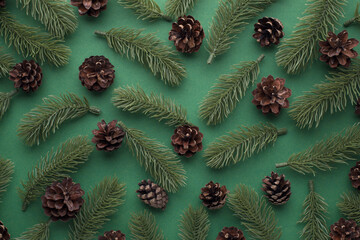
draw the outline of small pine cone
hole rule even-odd
[[[8,233],[8,229],[4,226],[2,222],[0,220],[0,240],[10,240],[10,234]]]
[[[280,176],[276,173],[272,172],[270,177],[268,176],[263,179],[263,186],[262,190],[267,194],[265,196],[272,204],[277,205],[282,205],[286,203],[289,199],[291,195],[291,185],[289,180],[285,180],[285,175],[280,175]]]
[[[360,190],[360,161],[358,161],[355,166],[351,168],[349,174],[349,178],[351,182],[353,187],[359,190]]]
[[[138,194],[138,198],[139,198],[146,204],[154,208],[159,208],[163,210],[165,209],[168,202],[168,196],[164,189],[150,180],[143,180],[138,184],[140,188],[136,191]]]
[[[203,188],[201,188],[201,193],[199,197],[202,201],[202,204],[209,209],[213,210],[222,208],[225,205],[226,201],[227,195],[229,192],[224,184],[221,188],[219,183],[215,183],[211,181]]]
[[[125,234],[123,234],[120,230],[116,231],[110,230],[112,231],[109,231],[105,232],[103,236],[99,236],[98,239],[99,240],[124,240],[126,239]]]
[[[218,235],[216,239],[217,240],[246,240],[242,231],[239,229],[235,227],[224,227],[220,233]]]
[[[25,60],[21,63],[19,63],[14,66],[12,70],[11,69],[9,73],[10,77],[10,80],[14,82],[14,87],[17,88],[22,88],[25,92],[29,93],[31,91],[33,92],[37,90],[39,86],[41,86],[43,76],[41,67],[33,60],[27,61],[29,60]]]
[[[45,214],[50,217],[52,221],[59,221],[57,220],[67,221],[71,219],[76,217],[76,215],[80,210],[84,202],[82,197],[85,193],[81,188],[80,184],[74,184],[71,178],[66,178],[61,182],[55,182],[46,189],[45,195],[41,197],[42,202],[42,206],[45,210]]]
[[[172,23],[172,28],[169,34],[169,40],[174,42],[174,44],[179,52],[186,53],[191,53],[199,51],[200,48],[205,37],[205,33],[199,21],[194,19],[195,18],[189,15],[187,16],[179,17],[177,22]]]
[[[267,78],[263,77],[261,83],[257,83],[257,87],[252,93],[253,97],[252,103],[256,105],[258,109],[262,110],[263,114],[267,114],[271,112],[276,115],[279,114],[281,109],[289,107],[289,103],[288,99],[292,94],[291,89],[285,87],[285,79],[279,78],[274,79],[273,75],[269,75]]]
[[[336,68],[340,65],[346,67],[346,68],[350,66],[352,58],[357,58],[358,54],[353,48],[359,44],[359,41],[353,38],[348,39],[348,32],[345,30],[337,35],[335,33],[331,32],[328,33],[328,37],[326,41],[319,41],[321,55],[320,60],[324,62],[328,63],[331,68]]]
[[[345,220],[344,218],[340,218],[338,222],[334,223],[330,228],[330,235],[331,239],[336,240],[360,240],[360,229],[359,227],[354,220]]]
[[[283,24],[278,19],[270,17],[265,17],[263,18],[258,20],[258,21],[254,26],[255,34],[253,34],[253,38],[254,38],[259,42],[262,47],[266,46],[270,46],[272,44],[278,45],[280,41],[280,39],[284,37],[283,26]]]
[[[188,157],[188,158],[199,152],[203,149],[202,141],[203,139],[203,135],[199,130],[199,128],[195,126],[184,125],[176,128],[172,137],[171,136],[172,144],[175,152],[182,156]]]
[[[71,0],[71,5],[78,7],[78,11],[80,15],[84,15],[86,14],[93,17],[98,17],[100,13],[101,12],[105,10],[106,10],[107,6],[108,0]]]
[[[97,125],[99,129],[98,130],[96,129],[91,132],[95,135],[92,139],[92,142],[96,144],[96,146],[97,150],[101,151],[102,150],[106,152],[110,152],[120,148],[121,145],[123,141],[125,134],[125,133],[121,127],[117,126],[117,121],[115,120],[112,121],[107,124],[104,120],[100,121]]]
[[[88,90],[92,91],[101,92],[107,89],[113,84],[115,76],[115,72],[114,67],[106,57],[102,56],[92,56],[86,59],[79,68],[79,78],[83,86],[85,86]]]
[[[360,115],[360,97],[357,101],[357,103],[355,107],[355,113],[358,115]]]
[[[2,8],[6,6],[6,0],[0,0],[0,8]],[[1,238],[0,237],[0,239],[1,239]]]

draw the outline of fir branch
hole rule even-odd
[[[260,197],[253,189],[242,184],[237,187],[229,197],[228,201],[230,209],[234,212],[236,216],[240,218],[243,226],[247,228],[247,229],[253,237],[253,238],[261,240],[279,240],[282,234],[281,228],[277,227],[277,222],[274,211],[267,203],[264,197]]]
[[[15,239],[18,240],[49,240],[50,236],[50,228],[51,220],[47,221],[49,222],[37,224],[32,227],[25,232],[18,238]]]
[[[265,56],[261,55],[256,61],[243,62],[237,65],[232,66],[235,71],[233,73],[220,76],[219,80],[209,92],[203,101],[200,107],[200,118],[207,120],[207,125],[215,125],[221,123],[224,119],[228,117],[235,108],[237,104],[240,100],[244,96],[246,91],[250,84],[254,84],[254,82],[257,78],[260,71],[259,64]]]
[[[324,198],[314,191],[314,186],[313,181],[309,181],[309,185],[310,191],[305,200],[303,205],[303,209],[302,217],[299,223],[304,224],[304,227],[301,234],[301,238],[305,240],[328,240],[329,236],[328,230],[326,222],[327,205],[324,200]]]
[[[126,8],[128,8],[134,10],[139,19],[146,20],[155,20],[161,18],[163,18],[168,21],[171,21],[171,18],[163,14],[160,8],[157,3],[153,0],[118,0],[119,3]]]
[[[304,13],[304,17],[300,19],[300,23],[296,25],[296,30],[292,33],[290,37],[283,40],[276,55],[276,60],[278,65],[284,67],[289,74],[296,74],[305,69],[314,59],[318,54],[318,42],[326,39],[329,31],[334,31],[335,25],[340,17],[343,16],[343,6],[346,2],[346,0],[308,0],[308,6]]]
[[[89,112],[93,114],[99,114],[100,110],[94,107],[90,107],[88,101],[85,97],[82,99],[71,93],[67,94],[64,94],[59,97],[50,95],[49,97],[43,99],[43,104],[36,107],[26,114],[18,128],[18,135],[24,140],[26,144],[31,146],[35,144],[39,145],[41,138],[44,142],[49,135],[50,134],[55,132],[65,120],[81,117]]]
[[[360,61],[355,59],[349,68],[340,68],[336,71],[331,72],[330,76],[326,76],[327,82],[315,85],[315,88],[305,93],[305,95],[298,97],[292,105],[290,112],[290,116],[297,122],[297,126],[301,128],[309,127],[310,128],[314,126],[317,127],[327,112],[333,113],[338,111],[342,111],[346,108],[348,101],[352,104],[356,103],[357,99],[360,95]]]
[[[187,15],[188,11],[190,11],[194,6],[198,0],[167,0],[166,3],[165,7],[167,15],[168,15],[174,18],[177,18],[181,16]]]
[[[117,108],[134,113],[140,112],[145,115],[151,118],[156,118],[159,122],[164,121],[167,125],[171,126],[175,126],[187,124],[191,124],[186,120],[186,110],[181,106],[176,105],[174,101],[168,98],[165,98],[162,94],[158,95],[152,92],[148,96],[140,86],[136,88],[128,86],[129,87],[119,88],[114,91],[114,95],[112,99],[113,103]]]
[[[188,206],[190,207],[186,210],[182,216],[180,223],[181,223],[180,228],[181,233],[179,235],[182,240],[206,240],[210,227],[210,222],[208,218],[208,214],[206,210],[202,206],[198,209],[194,209],[192,206]]]
[[[360,221],[360,194],[357,192],[347,192],[349,193],[345,193],[341,196],[341,200],[337,205],[337,206],[343,215],[344,215],[349,219],[355,220],[359,225]]]
[[[74,13],[70,4],[63,0],[17,0],[17,5],[19,5],[26,10],[26,14],[30,14],[35,20],[39,20],[43,24],[44,24],[48,32],[52,35],[57,38],[63,39],[66,35],[75,32],[78,23],[76,15]]]
[[[138,214],[132,214],[129,225],[129,229],[130,229],[132,235],[132,239],[137,240],[163,240],[164,238],[163,233],[159,228],[156,223],[155,217],[150,213],[145,210],[143,211],[145,212]]]
[[[0,48],[0,78],[3,77],[7,77],[9,74],[10,69],[15,65],[15,61],[13,57],[11,55],[3,53],[2,50],[2,48]]]
[[[266,148],[266,146],[270,144],[274,144],[279,136],[286,134],[287,130],[285,129],[278,129],[274,126],[270,124],[261,124],[248,127],[244,127],[229,133],[228,135],[221,136],[214,142],[205,150],[204,157],[206,158],[207,166],[218,169],[235,164],[250,157],[255,153],[257,153]]]
[[[97,185],[94,188],[88,195],[80,211],[77,216],[74,220],[74,224],[71,228],[69,236],[69,240],[85,240],[94,239],[96,232],[101,229],[106,222],[109,221],[108,217],[113,214],[117,211],[117,207],[124,203],[124,199],[125,193],[125,185],[120,183],[118,178],[106,178]]]
[[[311,173],[315,175],[315,169],[324,171],[333,169],[332,164],[338,163],[339,164],[344,164],[348,161],[356,160],[356,158],[360,153],[360,124],[356,124],[353,126],[348,128],[341,132],[319,142],[305,150],[299,153],[292,155],[286,163],[275,164],[277,168],[285,167],[289,167],[294,170],[302,174]]]
[[[56,66],[62,66],[68,63],[71,51],[70,48],[62,44],[63,41],[52,38],[49,34],[45,33],[40,33],[38,28],[30,27],[26,25],[20,23],[15,20],[9,13],[4,10],[0,10],[0,33],[5,39],[6,44],[9,46],[13,45],[16,50],[19,54],[21,53],[26,58],[30,56],[35,59],[41,62],[49,61]]]
[[[145,170],[154,178],[159,185],[169,192],[176,192],[180,187],[185,185],[186,178],[185,173],[183,166],[177,156],[169,149],[162,144],[154,140],[147,137],[142,131],[135,129],[127,128],[123,122],[117,122],[123,129],[126,133],[126,143],[131,151],[137,158],[141,166],[144,166]]]
[[[22,189],[18,188],[19,195],[22,201],[22,210],[25,211],[29,204],[38,197],[43,194],[45,188],[53,182],[64,178],[77,171],[79,165],[85,163],[93,150],[93,146],[89,142],[87,137],[79,136],[70,139],[63,143],[55,150],[53,149],[44,156],[28,174],[28,178],[26,182],[22,182]]]
[[[13,96],[17,94],[18,90],[13,90],[13,91],[8,93],[0,92],[0,121],[8,109],[10,104],[10,102]]]
[[[360,15],[359,11],[360,3],[358,2],[355,10],[354,17],[346,21],[343,25],[345,27],[347,27],[354,23],[360,23]]]
[[[213,19],[210,27],[208,41],[207,39],[208,44],[207,48],[210,54],[207,63],[211,64],[214,58],[224,53],[229,50],[231,45],[236,37],[237,34],[243,31],[245,26],[248,24],[247,21],[258,15],[260,13],[269,5],[276,0],[220,0],[219,6]]]
[[[14,165],[12,161],[5,159],[4,159],[0,157],[0,197],[2,196],[9,184],[12,179],[12,176],[14,172]]]
[[[143,35],[142,30],[131,29],[123,27],[125,28],[114,28],[107,32],[101,32],[97,31],[94,33],[106,38],[109,47],[114,49],[118,53],[125,56],[131,60],[136,60],[149,67],[151,71],[155,76],[160,75],[161,79],[167,84],[171,86],[177,86],[181,84],[182,79],[187,75],[184,67],[180,60],[174,57],[175,52],[161,42],[153,33]]]

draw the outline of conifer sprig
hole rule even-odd
[[[49,97],[43,99],[43,104],[36,107],[26,114],[18,128],[18,135],[24,140],[26,144],[31,146],[35,144],[39,145],[41,140],[45,141],[49,135],[57,130],[63,122],[67,120],[81,117],[89,112],[97,115],[101,112],[98,108],[90,107],[88,100],[85,97],[82,99],[72,93],[68,93],[59,96],[59,97],[50,95]]]
[[[8,93],[0,92],[0,121],[8,109],[10,104],[10,102],[12,98],[18,91],[16,90],[13,91]]]
[[[254,83],[258,76],[260,71],[259,64],[265,56],[261,55],[256,61],[243,62],[239,64],[233,66],[234,72],[232,73],[220,76],[219,80],[209,92],[203,101],[200,107],[200,118],[207,120],[207,125],[215,125],[221,123],[224,119],[228,117],[235,108],[237,104],[244,95],[249,85]]]
[[[276,60],[278,65],[284,67],[288,74],[296,74],[305,69],[314,59],[318,53],[318,42],[326,39],[329,31],[334,31],[335,25],[340,17],[343,16],[343,6],[346,2],[346,0],[308,0],[308,6],[304,13],[304,17],[300,18],[300,23],[296,25],[296,30],[292,33],[290,37],[283,40],[276,55]]]
[[[35,225],[31,228],[30,228],[21,235],[20,237],[16,238],[16,240],[49,240],[50,236],[50,227],[51,221],[49,220],[48,222],[44,223],[40,223]]]
[[[175,57],[175,52],[161,42],[153,33],[143,34],[141,30],[131,29],[123,27],[124,28],[116,28],[112,29],[107,32],[101,32],[97,31],[94,33],[106,38],[109,47],[114,49],[118,54],[124,55],[131,60],[136,60],[149,67],[151,71],[155,76],[160,75],[161,79],[167,84],[171,86],[177,86],[181,84],[182,79],[187,75],[184,67],[180,60]]]
[[[253,189],[242,184],[241,183],[229,196],[229,201],[228,199],[229,206],[236,216],[240,218],[243,226],[245,226],[248,231],[253,237],[254,239],[265,240],[279,240],[282,234],[281,228],[277,227],[277,221],[273,209],[268,205],[266,200],[258,195]]]
[[[347,192],[349,193],[345,193],[340,197],[342,198],[340,202],[337,205],[343,215],[344,215],[349,219],[355,220],[358,223],[360,223],[360,194],[357,192]]]
[[[168,16],[164,15],[159,6],[154,0],[118,0],[119,3],[126,8],[132,9],[138,17],[139,19],[146,20],[155,20],[161,18],[162,18],[168,21],[172,21],[171,20]]]
[[[6,189],[11,181],[12,180],[12,176],[14,172],[14,166],[13,162],[7,159],[4,159],[0,157],[0,198],[6,190]]]
[[[328,138],[321,141],[301,152],[290,156],[289,160],[284,163],[276,164],[276,167],[280,168],[283,167],[289,167],[294,170],[302,174],[311,173],[315,175],[316,169],[324,171],[329,170],[333,168],[332,164],[343,164],[349,161],[357,160],[355,159],[360,153],[360,124],[355,124],[355,125],[346,129],[339,133],[333,135]]]
[[[13,57],[11,55],[7,54],[5,54],[2,50],[2,48],[0,48],[0,78],[3,77],[8,77],[10,69],[15,65],[15,61]]]
[[[210,54],[207,63],[211,64],[216,56],[218,56],[226,52],[231,46],[237,34],[243,31],[245,26],[248,24],[247,21],[258,15],[260,13],[269,5],[276,0],[222,0],[219,2],[219,6],[213,19],[210,27],[208,41],[207,39],[208,46],[207,48]]]
[[[172,126],[176,126],[186,124],[190,124],[186,118],[186,110],[180,105],[176,105],[174,101],[169,98],[165,98],[162,94],[158,95],[152,92],[148,96],[140,86],[136,88],[128,86],[118,88],[114,91],[114,95],[112,99],[114,105],[118,108],[133,113],[137,113],[139,112],[151,118],[156,118],[160,122],[165,121],[165,124]]]
[[[343,25],[345,27],[347,27],[354,23],[360,23],[360,15],[359,11],[360,3],[358,2],[355,10],[354,17],[346,21]]]
[[[218,169],[235,164],[250,157],[255,153],[257,153],[266,148],[267,145],[273,144],[277,141],[278,136],[286,134],[287,130],[285,129],[278,129],[274,126],[270,124],[261,124],[248,127],[244,127],[229,133],[228,135],[221,136],[208,147],[205,151],[204,156],[206,159],[207,166]]]
[[[159,228],[156,223],[156,220],[154,216],[150,213],[145,210],[143,210],[145,211],[139,214],[132,214],[129,224],[129,228],[131,232],[132,238],[132,239],[141,240],[163,240],[164,238],[163,233]]]
[[[167,0],[166,3],[165,8],[167,15],[168,15],[174,18],[177,18],[181,16],[187,15],[188,11],[190,11],[194,6],[198,0]]]
[[[210,227],[210,222],[208,218],[208,214],[206,210],[201,206],[200,208],[196,209],[195,210],[192,206],[188,206],[190,207],[183,213],[180,223],[180,233],[179,235],[182,240],[206,240]]]
[[[22,188],[18,188],[19,195],[22,200],[22,211],[26,210],[27,206],[35,199],[44,193],[44,189],[53,182],[64,178],[77,171],[78,166],[86,162],[89,156],[93,150],[93,146],[85,136],[79,136],[70,139],[63,143],[55,150],[53,149],[44,156],[41,159],[28,175],[28,180],[22,183]]]
[[[117,211],[117,207],[124,203],[124,197],[126,193],[125,189],[125,185],[120,183],[118,178],[114,177],[112,178],[105,178],[97,185],[94,188],[87,196],[85,201],[80,211],[77,216],[74,220],[74,223],[70,230],[69,236],[69,240],[85,240],[94,239],[96,234],[99,229],[101,229],[106,222],[109,221],[109,216],[113,214]]]
[[[137,158],[141,166],[143,166],[148,173],[154,178],[159,185],[169,192],[176,192],[180,187],[185,185],[186,176],[185,175],[185,171],[182,164],[176,155],[169,149],[162,144],[154,140],[149,138],[141,131],[136,129],[127,128],[123,122],[117,122],[122,127],[126,134],[126,143],[131,151]]]

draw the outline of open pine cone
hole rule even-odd
[[[330,226],[330,235],[331,239],[336,240],[360,240],[360,230],[359,226],[357,226],[356,222],[352,220],[346,220],[342,218],[337,222]]]
[[[25,60],[21,63],[16,64],[10,72],[9,71],[10,80],[14,82],[14,87],[23,89],[27,93],[36,91],[40,85],[41,85],[43,76],[41,67],[33,60],[27,61],[29,60]]]
[[[222,208],[225,205],[226,201],[227,195],[229,192],[224,184],[222,187],[219,183],[215,183],[211,181],[203,188],[201,188],[201,193],[199,197],[202,201],[202,204],[209,209],[213,210]]]
[[[289,199],[291,195],[291,185],[289,180],[285,180],[285,175],[279,175],[276,173],[272,172],[270,176],[265,177],[263,180],[263,186],[262,190],[267,194],[265,196],[272,204],[277,205],[282,205],[286,203]]]
[[[175,152],[182,156],[188,157],[188,158],[199,152],[203,149],[202,141],[203,139],[203,135],[199,130],[199,128],[195,126],[184,125],[176,128],[171,138],[173,147]]]
[[[0,0],[0,8],[2,8],[6,6],[6,0]]]
[[[352,167],[349,173],[349,178],[351,182],[353,187],[359,190],[360,190],[360,161],[358,161],[354,167]]]
[[[355,113],[358,115],[360,115],[360,98],[358,98],[355,108]]]
[[[91,132],[95,135],[92,139],[92,142],[96,144],[96,146],[97,150],[101,151],[102,150],[108,152],[114,151],[120,147],[123,141],[125,134],[125,133],[121,127],[117,126],[117,121],[115,120],[112,121],[107,124],[104,120],[100,121],[97,125],[99,129],[98,130],[96,129]]]
[[[239,229],[235,227],[224,227],[220,233],[218,235],[216,239],[217,240],[246,240],[242,231]]]
[[[123,234],[120,230],[116,231],[110,230],[112,231],[109,231],[105,232],[103,236],[99,236],[98,239],[99,240],[124,240],[126,239],[125,234]]]
[[[0,220],[0,240],[10,240],[10,234],[8,233],[8,229],[4,226],[2,222]]]
[[[266,46],[270,46],[272,44],[278,45],[280,41],[280,39],[284,37],[283,27],[282,23],[278,19],[270,17],[265,17],[263,18],[258,20],[258,21],[254,26],[255,34],[253,34],[253,38],[254,38],[259,42],[262,47]]]
[[[165,209],[168,202],[168,196],[164,189],[150,180],[143,180],[138,184],[139,188],[136,192],[138,193],[138,197],[146,204],[154,208],[159,208],[163,210]]]
[[[100,13],[101,12],[105,10],[107,6],[108,0],[71,0],[71,5],[78,7],[78,11],[80,15],[83,15],[87,14],[90,16],[94,17],[98,17]]]

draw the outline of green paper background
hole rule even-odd
[[[130,239],[128,224],[130,214],[147,209],[154,213],[159,225],[168,239],[178,239],[180,214],[191,204],[196,207],[202,205],[198,197],[201,188],[211,180],[224,184],[231,192],[236,185],[242,183],[254,188],[261,194],[261,179],[275,170],[275,163],[286,161],[290,155],[304,149],[330,134],[359,122],[350,103],[344,112],[326,116],[318,128],[309,130],[299,130],[288,116],[288,110],[283,110],[278,117],[263,115],[251,102],[251,88],[232,114],[219,126],[209,127],[198,118],[198,108],[203,98],[220,75],[230,72],[230,66],[241,61],[254,60],[261,54],[267,56],[260,65],[261,71],[258,81],[264,76],[270,75],[286,78],[286,86],[292,89],[293,95],[290,99],[290,107],[292,102],[315,84],[324,81],[329,69],[327,65],[317,60],[304,72],[295,76],[288,75],[276,65],[275,59],[276,47],[263,48],[252,38],[254,19],[238,37],[229,52],[215,59],[213,65],[206,65],[208,54],[205,48],[206,42],[199,52],[192,55],[179,55],[186,65],[188,76],[177,89],[166,86],[146,68],[137,62],[133,62],[117,54],[107,46],[106,41],[92,34],[96,30],[107,30],[113,27],[127,26],[133,28],[141,28],[148,32],[153,32],[168,45],[173,47],[173,43],[166,40],[172,23],[161,20],[151,22],[139,20],[131,10],[123,8],[114,0],[110,0],[106,11],[101,13],[98,19],[80,15],[78,30],[66,38],[66,45],[71,47],[72,53],[69,64],[60,68],[44,64],[43,69],[44,75],[43,84],[36,93],[28,95],[22,92],[13,98],[10,108],[0,123],[0,156],[13,160],[16,166],[14,178],[3,198],[0,207],[0,218],[8,228],[13,238],[17,237],[27,228],[47,219],[42,210],[40,200],[34,201],[26,212],[21,212],[21,202],[17,194],[17,188],[43,154],[71,137],[82,135],[92,136],[91,132],[102,118],[108,121],[115,119],[123,121],[128,127],[137,128],[169,147],[173,128],[143,116],[120,111],[111,104],[112,91],[120,86],[139,84],[148,93],[152,91],[170,97],[187,109],[189,121],[199,126],[204,135],[204,149],[216,138],[242,125],[248,126],[261,122],[270,122],[279,127],[286,127],[290,131],[287,135],[280,137],[274,147],[270,147],[261,153],[234,166],[218,171],[206,167],[202,157],[203,151],[191,159],[181,158],[187,172],[187,185],[177,193],[169,195],[169,203],[165,211],[158,211],[147,207],[138,200],[135,193],[139,181],[150,177],[129,152],[125,145],[119,150],[111,153],[95,152],[73,177],[75,181],[81,183],[84,190],[88,191],[106,176],[117,176],[127,185],[127,194],[125,203],[98,234],[111,229],[123,231]],[[66,122],[58,131],[39,146],[29,147],[25,146],[18,136],[16,130],[21,118],[44,98],[49,95],[58,95],[69,91],[87,97],[92,105],[102,108],[101,116],[87,115],[79,119]],[[290,181],[293,193],[290,200],[286,205],[274,208],[276,216],[283,231],[282,239],[298,239],[302,226],[297,224],[302,210],[302,203],[308,191],[308,180],[315,179],[315,188],[326,200],[329,205],[328,226],[341,216],[336,206],[343,191],[353,191],[348,178],[348,172],[353,162],[349,165],[340,165],[330,172],[318,173],[315,178],[311,175],[304,176],[289,169],[278,169],[278,173],[284,173]],[[85,58],[94,55],[106,55],[115,66],[116,79],[113,85],[104,93],[92,93],[85,89],[78,79],[78,67]],[[305,8],[306,0],[279,0],[260,15],[276,17],[281,20],[285,27],[285,36],[289,36]],[[211,228],[208,239],[215,239],[219,231],[225,226],[234,226],[244,229],[240,222],[227,207],[217,211],[209,211]],[[210,22],[218,5],[217,0],[199,0],[195,7],[190,13],[201,22],[207,35]],[[42,27],[22,10],[16,8],[15,0],[7,0],[9,10],[20,22]],[[51,239],[57,240],[66,238],[69,223],[56,222],[51,225]],[[339,24],[352,17],[356,4],[356,0],[350,0],[345,9],[345,18],[341,18]],[[13,85],[8,79],[0,79],[0,91],[12,91]],[[350,37],[360,38],[359,26],[355,25],[348,28]],[[23,60],[12,47],[7,51],[16,57],[17,62]],[[157,0],[159,5],[164,8],[165,0]],[[5,44],[1,37],[0,46]],[[250,238],[249,234],[245,231],[245,237]],[[343,28],[338,25],[338,33]]]

